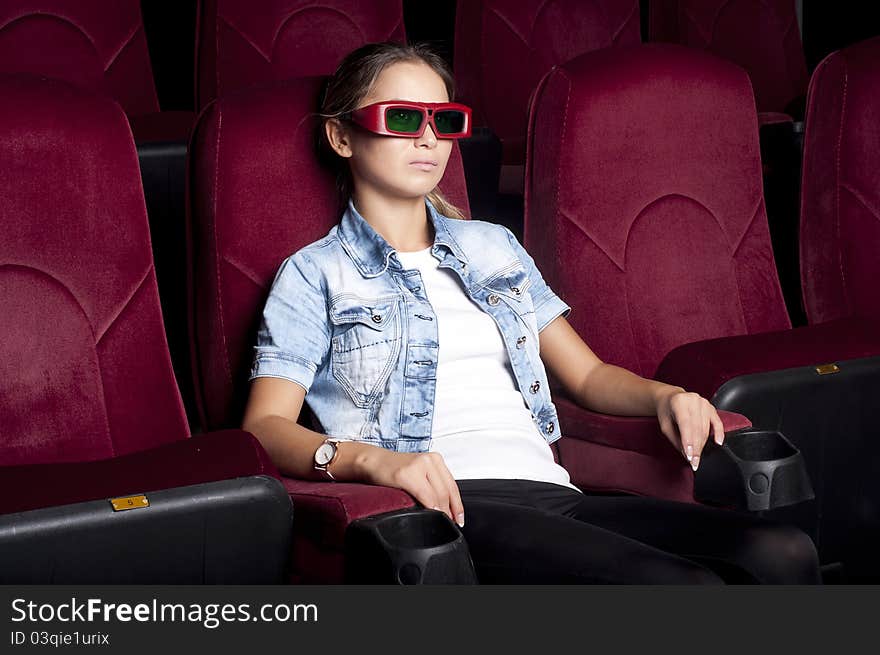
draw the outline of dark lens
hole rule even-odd
[[[465,127],[465,113],[458,110],[444,110],[436,113],[434,118],[439,133],[444,134],[454,134],[463,132]]]
[[[389,130],[404,133],[415,133],[419,131],[422,123],[423,115],[421,111],[415,109],[403,108],[390,108],[386,110],[386,126]]]

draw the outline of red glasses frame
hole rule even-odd
[[[465,138],[471,136],[472,111],[470,107],[457,103],[426,103],[407,101],[386,101],[371,104],[350,112],[347,117],[360,126],[372,132],[382,135],[416,138],[421,137],[429,123],[436,138],[454,139]],[[393,130],[388,128],[385,117],[388,109],[401,108],[419,110],[422,114],[421,126],[417,132],[405,132]],[[440,133],[435,122],[436,113],[445,110],[461,111],[464,116],[464,126],[460,132],[452,133]]]

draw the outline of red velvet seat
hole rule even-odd
[[[285,257],[326,234],[341,216],[333,176],[319,165],[314,151],[314,106],[319,92],[320,78],[303,78],[222,96],[202,112],[193,136],[189,172],[190,221],[191,315],[193,371],[200,415],[206,429],[239,427],[249,388],[248,380],[259,318],[276,271]],[[343,538],[347,525],[357,518],[413,506],[414,500],[401,490],[358,484],[313,482],[284,478],[296,506],[294,582],[341,582],[343,578]],[[449,200],[468,212],[460,158],[456,147],[441,186]]]
[[[649,40],[659,42],[669,42],[705,50],[740,65],[749,73],[759,112],[766,113],[762,118],[768,123],[785,118],[778,113],[787,114],[800,121],[803,116],[803,104],[809,78],[798,25],[794,0],[649,0]]]
[[[184,270],[181,265],[184,255],[184,202],[183,195],[186,143],[196,115],[191,111],[160,111],[139,0],[87,0],[72,2],[65,0],[9,0],[0,4],[0,72],[24,72],[60,79],[94,92],[103,93],[115,99],[125,111],[137,144],[151,228],[160,293],[173,360],[188,406],[192,394],[186,385],[188,378],[180,375],[180,362],[188,360],[188,353],[184,350],[185,334],[178,334],[175,325],[185,325],[185,299],[176,292]]]
[[[194,117],[191,112],[160,112],[140,8],[139,0],[87,0],[76,2],[61,0],[12,0],[0,4],[0,72],[18,72],[31,73],[64,80],[83,88],[109,95],[119,102],[130,119],[136,140],[140,143],[186,139]]]
[[[798,237],[798,207],[800,156],[804,102],[808,78],[806,62],[800,36],[794,0],[649,0],[649,37],[651,41],[676,43],[709,52],[743,67],[750,77],[758,109],[766,207],[774,256],[788,314],[793,324],[799,326],[807,323],[801,302],[797,245]]]
[[[455,41],[455,73],[461,101],[473,107],[475,126],[488,126],[502,141],[501,191],[521,193],[529,99],[541,78],[552,67],[583,53],[602,48],[640,43],[639,4],[638,0],[555,0],[551,2],[539,0],[458,0],[456,14]]]
[[[851,319],[823,326],[790,329],[775,270],[762,193],[757,118],[747,75],[739,67],[707,54],[674,45],[652,44],[631,49],[590,53],[569,62],[548,74],[537,92],[531,115],[525,241],[552,287],[573,307],[569,321],[600,358],[646,376],[677,384],[711,399],[717,408],[745,413],[759,427],[779,429],[802,449],[821,502],[828,502],[838,476],[845,476],[832,443],[870,443],[869,394],[880,378],[878,324]],[[571,434],[559,444],[563,461],[597,440],[589,434]],[[812,366],[836,362],[844,375],[818,377]],[[767,379],[732,394],[731,388],[762,371]],[[821,509],[837,521],[850,510],[836,505]],[[625,471],[630,485],[640,485],[641,470]],[[848,375],[851,369],[866,377],[856,384]],[[615,462],[620,453],[608,450],[602,457]],[[853,480],[862,474],[849,468]],[[574,413],[568,425],[578,426]]]
[[[829,55],[815,70],[810,87],[806,120],[802,189],[800,255],[804,303],[810,324],[854,317],[880,318],[880,287],[876,284],[880,270],[880,185],[880,69],[880,38],[872,38]]]
[[[251,85],[299,77],[329,75],[347,53],[366,43],[382,41],[405,41],[402,0],[372,0],[366,3],[355,0],[265,0],[256,11],[252,2],[238,0],[199,0],[196,81],[197,106],[202,108],[219,95]]]
[[[116,102],[60,81],[20,74],[0,76],[0,214],[0,434],[0,580],[7,582],[269,582],[281,580],[289,548],[291,511],[286,494],[283,502],[254,498],[251,503],[228,505],[229,489],[198,496],[199,485],[229,483],[237,489],[258,477],[264,487],[280,490],[277,472],[254,437],[239,430],[191,438],[174,378],[162,323],[136,151],[124,114]],[[130,513],[113,514],[107,498],[145,492],[153,504]],[[158,499],[172,490],[178,503],[206,502],[187,511],[200,533],[194,534]],[[219,554],[231,549],[260,558],[268,565],[261,575],[248,576],[251,567]],[[125,548],[133,557],[113,557],[90,570],[79,563],[110,547]],[[216,538],[216,527],[237,520],[242,531]],[[163,543],[174,544],[179,559],[157,553]],[[38,566],[27,550],[37,549],[46,560]],[[29,563],[36,567],[31,571],[14,570]],[[94,539],[96,551],[82,544]],[[274,565],[275,579],[265,577]],[[88,518],[79,512],[86,503]],[[55,518],[49,527],[46,512]]]
[[[82,2],[13,0],[4,2],[0,8],[0,71],[5,72],[26,72],[64,80],[83,88],[109,95],[118,101],[128,115],[140,115],[157,112],[159,108],[138,0],[89,0]]]

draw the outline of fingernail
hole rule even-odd
[[[439,506],[435,506],[431,509],[438,511],[442,511],[441,510]]]
[[[691,465],[693,469],[694,472],[696,472],[699,464],[699,457],[698,457],[691,459]]]
[[[687,451],[687,457],[688,461],[691,461],[693,457],[693,449],[691,445],[688,445],[686,449]]]
[[[456,517],[456,521],[459,526],[460,527],[464,527],[464,515],[463,513],[459,513]]]

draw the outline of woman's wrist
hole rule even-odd
[[[333,467],[333,473],[338,481],[368,481],[371,477],[371,472],[375,469],[377,458],[382,455],[384,449],[373,445],[354,441],[341,441],[336,444],[339,451],[338,460]]]
[[[653,391],[654,404],[655,408],[655,412],[659,411],[662,403],[672,395],[679,393],[684,393],[687,391],[682,387],[655,381],[656,385]]]

